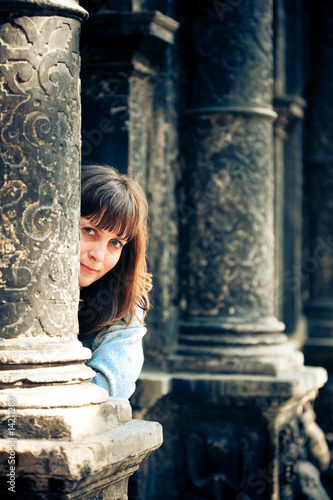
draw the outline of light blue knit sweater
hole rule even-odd
[[[126,326],[125,320],[121,320],[112,325],[107,331],[88,338],[82,341],[84,346],[90,348],[92,352],[92,357],[85,363],[96,372],[96,376],[92,380],[92,382],[104,388],[108,391],[110,396],[116,397],[129,398],[133,393],[135,389],[135,383],[140,374],[143,364],[144,357],[143,356],[142,339],[147,330],[138,320],[135,316],[130,325]],[[137,313],[142,313],[142,309],[138,308]]]

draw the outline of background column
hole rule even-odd
[[[186,57],[184,63],[187,74],[187,85],[184,89],[183,135],[182,139],[184,160],[183,181],[180,187],[180,206],[183,211],[181,218],[182,252],[181,271],[183,318],[176,353],[170,362],[173,369],[201,370],[274,374],[302,364],[301,353],[292,352],[286,343],[287,338],[282,332],[285,326],[276,319],[274,276],[274,223],[273,122],[277,116],[272,107],[273,91],[273,74],[272,3],[258,1],[253,4],[238,2],[230,13],[221,20],[219,8],[191,8],[184,29]],[[204,30],[204,23],[209,23],[210,31]]]

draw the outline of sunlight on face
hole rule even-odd
[[[88,218],[81,217],[80,228],[80,267],[79,286],[84,287],[88,286],[99,279],[116,266],[120,258],[123,248],[128,241],[120,238],[116,234],[104,229],[98,229],[95,225],[90,222]]]

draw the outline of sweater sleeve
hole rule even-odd
[[[120,321],[110,327],[108,331],[96,335],[91,347],[92,353],[92,357],[85,363],[97,373],[92,380],[92,382],[104,388],[108,391],[110,396],[116,397],[129,398],[133,393],[135,389],[135,383],[140,374],[143,364],[144,357],[143,356],[142,339],[147,330],[135,317],[128,327],[124,321]]]

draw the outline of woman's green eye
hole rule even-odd
[[[121,242],[117,240],[111,240],[111,243],[115,248],[119,249],[123,247],[121,246],[123,246]]]

